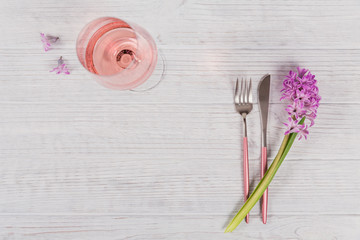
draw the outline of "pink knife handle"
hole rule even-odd
[[[262,197],[262,215],[263,223],[266,224],[267,220],[267,215],[268,197],[268,189],[266,189]],[[262,147],[261,160],[261,179],[262,179],[267,170],[267,149],[266,147]]]
[[[249,193],[249,169],[248,150],[248,146],[247,137],[244,137],[243,140],[243,173],[244,179],[244,201],[246,201],[248,197]],[[250,222],[249,221],[249,214],[247,214],[247,216],[245,218],[246,223]]]

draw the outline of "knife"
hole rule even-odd
[[[258,91],[258,99],[260,111],[261,120],[262,134],[262,139],[261,162],[261,179],[262,179],[267,169],[267,151],[266,136],[267,132],[268,110],[269,105],[270,83],[270,76],[268,73],[267,75],[263,76],[259,84]],[[267,216],[268,194],[268,189],[266,189],[263,195],[262,200],[262,215],[263,223],[266,224],[267,220]]]

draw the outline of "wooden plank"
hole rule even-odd
[[[72,73],[68,76],[59,76],[48,72],[56,63],[58,56],[50,55],[44,55],[34,50],[27,50],[29,55],[21,56],[11,50],[3,51],[4,56],[0,58],[0,69],[3,73],[0,76],[2,84],[0,91],[0,102],[58,102],[62,103],[77,102],[109,102],[121,104],[126,103],[178,103],[191,104],[195,103],[216,104],[232,103],[234,83],[237,77],[243,77],[252,78],[255,93],[260,78],[266,73],[272,74],[272,86],[271,102],[280,103],[280,93],[283,79],[291,69],[295,70],[297,65],[309,67],[317,77],[323,103],[360,103],[360,97],[357,92],[360,75],[360,69],[356,67],[360,60],[360,50],[333,50],[329,51],[317,50],[301,51],[294,59],[293,50],[230,50],[216,51],[205,49],[189,49],[185,50],[169,49],[165,51],[167,69],[164,79],[158,87],[145,93],[138,93],[126,91],[111,91],[99,85],[82,67],[73,53],[67,50],[62,54],[69,65]],[[195,54],[197,58],[189,58],[190,54]],[[154,78],[153,83],[157,82],[158,78]],[[256,96],[253,101],[257,102]]]
[[[266,239],[289,239],[326,240],[330,239],[349,240],[358,240],[360,233],[359,228],[360,220],[359,216],[309,215],[277,216],[269,215],[268,224],[261,224],[259,216],[253,216],[250,221],[250,224],[241,224],[237,230],[230,234],[223,234],[223,227],[228,221],[227,216],[134,216],[129,216],[122,214],[109,216],[97,215],[76,215],[72,216],[64,215],[47,216],[37,215],[2,216],[0,219],[0,235],[8,239],[27,239],[31,240],[46,239],[58,240],[75,239],[98,240],[100,237],[102,240],[129,239],[133,240],[154,239],[175,239],[179,240],[186,239],[196,239],[200,240],[219,239],[251,239],[255,240]]]
[[[30,213],[102,213],[167,215],[172,214],[192,214],[196,215],[209,214],[220,215],[229,214],[239,209],[243,203],[242,175],[240,157],[233,155],[233,159],[209,158],[196,158],[186,151],[166,155],[156,154],[151,152],[138,154],[136,147],[126,147],[128,154],[105,154],[78,147],[78,153],[58,149],[56,153],[35,153],[40,150],[28,151],[27,155],[19,153],[17,158],[6,159],[1,168],[0,205],[0,213]],[[352,214],[360,214],[360,210],[357,200],[360,196],[359,161],[355,160],[328,161],[324,160],[307,159],[286,161],[278,173],[270,188],[269,214]],[[259,159],[251,159],[250,167],[251,173],[251,189],[253,189],[259,180]],[[53,143],[55,148],[62,138],[59,134],[59,141]],[[255,206],[253,213],[258,213],[259,209]]]
[[[150,160],[156,158],[177,158],[179,153],[184,158],[196,159],[227,160],[236,158],[240,155],[242,127],[240,116],[236,113],[232,104],[214,105],[195,104],[191,105],[171,104],[143,104],[87,103],[65,104],[37,103],[7,103],[0,105],[3,113],[0,123],[1,129],[0,142],[1,156],[9,161],[18,159],[19,156],[26,156],[30,153],[39,158],[65,153],[77,156],[89,154],[99,154],[109,157],[127,156],[124,158],[150,157]],[[351,104],[344,108],[342,104],[323,104],[319,109],[319,116],[316,120],[316,125],[310,129],[309,140],[295,143],[288,159],[320,159],[336,162],[340,159],[358,159],[358,132],[360,128],[360,121],[354,121],[354,115],[360,114],[359,105]],[[288,118],[284,108],[284,104],[271,104],[270,111],[268,134],[269,158],[274,158],[281,143],[285,129],[282,123]],[[250,157],[256,160],[260,158],[260,127],[258,107],[256,104],[253,111],[248,117],[248,130],[250,145]],[[341,149],[330,146],[339,142],[343,143]]]
[[[61,47],[65,46],[73,49],[77,34],[85,24],[96,17],[109,15],[124,18],[142,25],[152,33],[161,45],[192,46],[212,47],[217,46],[226,47],[230,49],[242,47],[256,49],[260,48],[321,49],[359,49],[360,19],[358,12],[360,5],[358,0],[346,0],[339,2],[335,0],[328,1],[318,0],[305,0],[300,3],[295,1],[272,1],[271,4],[265,1],[213,1],[179,0],[167,2],[154,0],[148,1],[137,1],[125,0],[120,3],[113,0],[100,4],[95,0],[88,0],[84,2],[76,2],[69,0],[63,0],[61,4],[49,0],[46,5],[40,1],[25,2],[21,4],[7,0],[1,2],[4,10],[0,20],[6,23],[10,22],[13,24],[3,25],[2,44],[3,48],[18,47],[30,49],[39,49],[37,32],[42,31],[62,35]],[[13,31],[14,27],[23,31]]]

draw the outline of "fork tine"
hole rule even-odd
[[[252,103],[252,82],[250,77],[250,81],[248,91],[248,103]]]
[[[239,81],[237,77],[235,88],[235,91],[234,102],[238,104],[239,102],[239,97],[240,99],[239,92],[239,82],[238,84]]]
[[[244,82],[243,97],[243,102],[245,105],[248,101],[247,86],[247,81],[245,78]]]
[[[241,80],[240,94],[239,99],[241,105],[243,102],[243,77]]]

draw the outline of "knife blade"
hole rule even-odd
[[[267,169],[267,145],[266,140],[268,116],[269,101],[270,89],[270,74],[265,74],[267,75],[263,76],[259,84],[258,91],[258,100],[259,104],[261,121],[262,133],[262,141],[261,162],[261,177],[262,179]],[[267,216],[268,194],[268,190],[267,188],[263,195],[262,200],[262,215],[263,223],[266,224],[267,220]]]
[[[265,148],[266,146],[266,132],[267,128],[268,112],[269,101],[270,89],[270,75],[268,74],[261,79],[258,89],[258,98],[259,102],[261,119],[262,133],[262,143]]]

